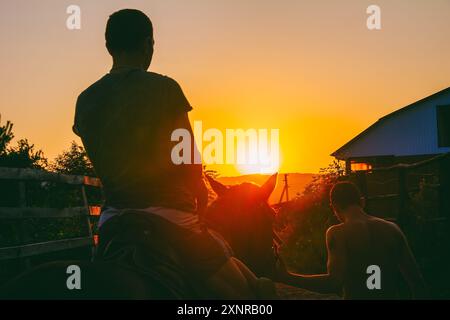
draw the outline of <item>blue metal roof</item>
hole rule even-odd
[[[357,157],[388,156],[402,156],[436,154],[450,152],[450,148],[443,148],[438,146],[438,137],[436,111],[436,106],[441,105],[450,105],[450,88],[447,88],[398,110],[383,117],[330,155],[342,160],[350,158]]]

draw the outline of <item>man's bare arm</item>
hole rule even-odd
[[[183,170],[183,172],[187,172],[189,175],[185,178],[192,183],[192,188],[197,198],[197,209],[200,216],[205,211],[208,203],[208,190],[206,186],[205,182],[203,178],[203,168],[201,163],[198,164],[194,163],[194,154],[201,151],[197,149],[195,144],[193,131],[190,123],[188,113],[184,112],[177,117],[175,124],[176,128],[182,128],[188,130],[191,136],[191,158],[192,164],[182,164],[190,168],[187,170]]]
[[[399,267],[400,271],[407,282],[414,298],[426,298],[428,295],[425,283],[417,264],[412,252],[409,246],[406,238],[403,232],[397,227],[398,235],[399,233],[400,244]]]
[[[305,275],[290,273],[285,276],[286,282],[299,287],[313,291],[324,293],[338,292],[341,288],[343,282],[343,278],[345,267],[345,250],[335,227],[332,227],[327,231],[326,238],[328,257],[327,268],[327,274]]]

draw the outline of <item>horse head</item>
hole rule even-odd
[[[241,260],[254,272],[259,276],[272,276],[277,258],[276,245],[274,241],[273,223],[276,213],[268,203],[268,199],[276,186],[277,178],[277,174],[273,174],[262,186],[252,183],[246,183],[230,186],[224,185],[218,181],[208,176],[207,178],[212,189],[216,193],[218,197],[208,208],[205,213],[204,220],[209,227],[222,235],[229,244],[234,252],[235,256]]]

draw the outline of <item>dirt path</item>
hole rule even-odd
[[[338,296],[333,294],[322,294],[295,287],[288,285],[280,283],[276,283],[276,289],[278,294],[282,300],[337,300],[342,299]]]

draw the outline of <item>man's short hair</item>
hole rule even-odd
[[[139,10],[131,9],[123,9],[112,14],[108,19],[105,33],[106,45],[109,51],[113,53],[124,52],[132,52],[138,50],[142,44],[142,43],[148,36],[153,37],[153,27],[150,18]]]
[[[339,182],[335,184],[332,188],[330,192],[330,200],[332,204],[340,209],[345,209],[352,205],[360,205],[361,198],[361,194],[357,186],[351,182],[345,181],[343,182]]]

